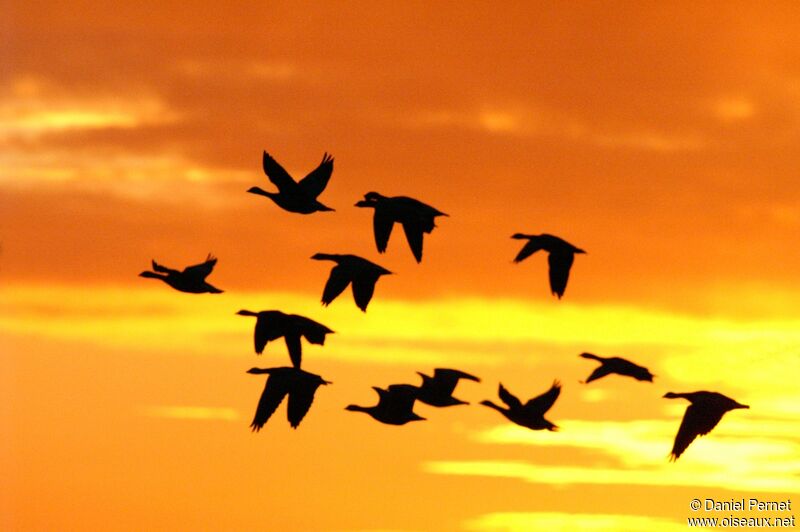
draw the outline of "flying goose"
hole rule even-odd
[[[432,406],[443,407],[465,404],[469,403],[456,398],[452,395],[456,386],[460,379],[465,379],[480,382],[479,378],[461,371],[453,369],[436,368],[432,377],[420,372],[416,372],[423,378],[423,384],[418,388],[417,397],[419,401]]]
[[[374,209],[373,228],[377,248],[380,253],[385,253],[394,224],[399,222],[403,227],[408,243],[417,262],[421,262],[423,249],[423,234],[432,232],[435,227],[435,217],[448,215],[415,199],[403,196],[387,197],[375,192],[368,192],[361,201],[357,202],[354,206]]]
[[[548,251],[549,277],[551,292],[560,299],[564,294],[575,254],[586,254],[584,250],[578,248],[558,237],[549,234],[533,235],[517,233],[510,238],[528,240],[514,259],[513,263],[518,263],[540,250]]]
[[[481,404],[497,410],[513,423],[534,430],[546,429],[550,431],[556,431],[558,427],[544,418],[544,414],[553,406],[561,391],[561,384],[555,380],[550,389],[546,392],[530,400],[524,405],[500,383],[498,394],[500,398],[509,408],[505,408],[485,399]]]
[[[379,394],[379,401],[377,405],[366,407],[352,404],[347,406],[346,410],[366,413],[381,423],[393,425],[403,425],[409,422],[425,419],[413,412],[414,403],[417,397],[417,387],[406,384],[392,384],[387,389],[372,387]]]
[[[319,211],[332,211],[335,210],[322,204],[317,199],[327,185],[333,170],[333,157],[325,153],[319,166],[300,181],[295,181],[282,166],[264,150],[262,160],[263,171],[269,179],[278,189],[278,193],[266,191],[256,186],[250,188],[247,192],[268,197],[280,207],[290,212],[308,214]]]
[[[654,377],[647,368],[638,365],[623,358],[617,357],[602,357],[589,353],[583,353],[578,356],[583,358],[595,360],[601,362],[601,365],[595,369],[585,381],[587,384],[592,381],[603,377],[610,374],[617,374],[631,377],[637,380],[652,382]]]
[[[384,268],[358,256],[346,254],[335,254],[317,253],[310,258],[317,260],[328,260],[336,262],[336,266],[331,269],[330,274],[323,291],[322,304],[327,306],[352,283],[353,297],[358,308],[365,312],[374,292],[375,286],[380,276],[393,273]]]
[[[255,415],[251,425],[252,431],[258,432],[272,415],[283,400],[288,395],[287,417],[290,424],[294,429],[298,426],[312,405],[315,393],[320,385],[332,384],[319,376],[293,367],[261,368],[254,367],[246,372],[252,374],[268,374],[265,386],[259,401]]]
[[[663,398],[686,398],[691,404],[687,407],[673,445],[670,455],[670,462],[678,459],[697,436],[708,434],[720,421],[723,415],[730,410],[739,409],[749,409],[749,405],[744,405],[726,396],[716,392],[702,391],[687,393],[677,393],[669,392],[665,394]]]
[[[218,260],[209,253],[205,262],[184,268],[182,271],[174,270],[159,264],[154,260],[151,261],[153,271],[142,271],[139,276],[147,278],[152,278],[161,280],[176,290],[189,293],[222,293],[223,291],[209,284],[205,281],[206,277],[211,273]]]
[[[254,340],[255,352],[260,355],[268,342],[284,336],[285,342],[294,368],[300,368],[302,352],[301,337],[313,344],[324,345],[326,335],[335,332],[327,327],[306,317],[292,314],[286,314],[280,311],[274,310],[255,312],[247,310],[241,310],[236,313],[243,316],[253,316],[257,318],[254,333]]]

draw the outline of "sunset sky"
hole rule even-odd
[[[692,498],[786,500],[800,504],[800,356],[800,9],[795,2],[348,2],[188,3],[6,2],[0,3],[0,482],[1,530],[281,530],[348,531],[686,530]],[[259,434],[248,429],[265,380],[245,370],[290,364],[282,341],[253,354],[253,320],[235,315],[240,308],[303,314],[336,330],[322,346],[304,346],[303,368],[329,380],[297,431],[289,427],[283,405]],[[436,367],[454,367],[483,379],[459,384],[455,394],[473,404],[451,408],[415,407],[426,421],[395,428],[343,409],[348,403],[375,404],[374,386],[411,382]],[[374,247],[371,210],[353,207],[369,191],[414,197],[449,214],[425,240],[424,261],[417,265],[399,228],[382,256]],[[326,151],[335,157],[333,177],[319,200],[337,210],[305,216],[283,211],[266,198],[245,193],[251,185],[273,190],[260,168],[265,149],[298,178],[315,168]],[[367,313],[358,311],[348,290],[326,309],[319,300],[332,263],[309,260],[317,252],[358,254],[397,273],[380,279]],[[675,464],[667,459],[687,401],[662,399],[665,392],[718,391],[752,407],[728,413],[711,435],[697,439]],[[524,400],[544,392],[556,378],[564,387],[549,416],[560,432],[534,432],[513,425],[478,402],[496,398],[500,381]],[[563,300],[550,295],[545,254],[512,264],[523,242],[509,238],[514,232],[557,234],[580,248]],[[175,269],[201,262],[210,251],[220,260],[208,280],[226,293],[193,295],[138,276],[154,259]],[[583,351],[632,359],[657,375],[654,384],[613,376],[583,385],[596,364],[577,357]]]

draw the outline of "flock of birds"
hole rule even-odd
[[[331,383],[320,376],[301,369],[303,337],[310,344],[324,345],[326,335],[335,332],[326,326],[306,317],[274,310],[260,311],[241,310],[236,314],[256,318],[254,337],[255,353],[261,354],[269,342],[284,338],[292,366],[268,368],[251,368],[247,373],[268,375],[251,427],[253,431],[259,431],[288,395],[287,416],[291,427],[296,428],[310,409],[317,389]],[[381,423],[399,425],[426,419],[413,411],[416,401],[437,407],[445,407],[468,404],[452,395],[460,380],[480,382],[479,378],[456,369],[436,368],[432,376],[420,373],[422,384],[393,384],[385,388],[373,387],[378,396],[378,403],[372,406],[348,405],[345,410],[365,413]],[[373,209],[373,232],[378,253],[385,253],[394,224],[401,224],[412,253],[418,263],[422,261],[424,235],[433,232],[436,217],[448,215],[431,206],[409,197],[388,197],[375,192],[369,192],[354,206]],[[335,210],[317,201],[333,173],[333,157],[326,153],[319,166],[298,182],[265,151],[262,163],[265,174],[279,191],[273,193],[254,186],[248,192],[267,197],[284,210],[301,214]],[[335,262],[322,293],[322,304],[328,306],[350,285],[356,306],[365,313],[379,278],[392,272],[366,259],[354,255],[317,253],[311,259]],[[728,411],[750,407],[717,392],[697,391],[688,393],[666,393],[665,398],[683,398],[690,402],[678,430],[670,456],[674,462],[698,435],[708,434]],[[517,264],[540,250],[548,252],[549,280],[552,293],[560,299],[564,294],[575,255],[587,253],[557,236],[516,233],[511,238],[527,241],[513,260]],[[500,384],[498,395],[504,406],[485,399],[480,404],[497,411],[513,423],[530,429],[556,431],[558,427],[544,417],[560,395],[562,385],[556,380],[548,390],[524,403]],[[193,293],[219,293],[223,292],[205,281],[218,260],[210,255],[203,263],[176,270],[152,261],[152,271],[141,272],[142,277],[159,279],[178,291]],[[623,358],[581,353],[581,357],[601,363],[586,379],[586,383],[614,374],[652,383],[654,375],[647,369]]]

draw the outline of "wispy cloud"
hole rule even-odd
[[[172,419],[201,420],[237,421],[241,416],[235,409],[222,407],[181,406],[145,406],[140,409],[141,414],[146,416]]]
[[[476,531],[528,532],[533,530],[564,531],[570,531],[617,532],[621,530],[628,532],[685,532],[686,527],[685,523],[680,523],[666,519],[634,515],[594,514],[584,514],[549,512],[498,512],[480,516],[464,523],[465,529]]]
[[[474,130],[494,135],[503,134],[530,137],[555,137],[569,141],[616,149],[633,149],[660,152],[697,151],[708,145],[705,139],[699,132],[690,133],[663,131],[645,124],[612,125],[590,124],[578,117],[568,113],[542,107],[535,108],[521,105],[508,107],[486,105],[488,106],[470,110],[438,110],[419,113],[410,117],[400,117],[400,121],[408,126],[420,128],[441,128],[448,127]],[[741,108],[734,108],[732,103],[729,113],[743,112]]]
[[[165,103],[153,94],[124,96],[107,94],[85,93],[66,94],[54,90],[42,81],[32,78],[19,77],[0,88],[0,142],[15,139],[32,140],[49,133],[62,133],[74,131],[112,128],[129,129],[148,125],[169,123],[178,120],[178,115],[167,107]]]
[[[348,334],[331,340],[344,351],[338,356],[347,357],[346,351],[376,352],[371,358],[382,359],[395,344],[411,351],[434,351],[452,347],[483,354],[497,346],[501,355],[511,345],[520,345],[524,349],[534,344],[573,349],[588,345],[609,349],[632,345],[641,350],[650,344],[666,355],[655,373],[674,375],[689,386],[701,378],[692,371],[692,359],[702,353],[704,364],[715,364],[717,377],[730,380],[745,367],[752,380],[768,379],[774,366],[787,370],[797,366],[791,355],[791,346],[800,344],[800,324],[797,319],[754,320],[693,316],[620,305],[587,305],[564,302],[556,307],[545,302],[504,299],[448,298],[420,303],[381,299],[374,302],[381,310],[358,316],[358,325]],[[345,327],[355,319],[349,305],[335,305],[322,311],[316,299],[301,294],[247,292],[224,294],[224,308],[231,309],[229,318],[220,318],[220,298],[178,295],[166,288],[143,286],[135,290],[125,287],[95,286],[90,293],[80,287],[19,284],[0,288],[6,310],[0,310],[0,330],[20,333],[34,331],[41,335],[116,343],[169,348],[170,331],[182,330],[195,340],[197,349],[208,344],[213,351],[219,341],[250,330],[243,319],[234,315],[235,309],[252,307],[254,301],[270,301],[270,306],[297,312]],[[339,349],[326,349],[326,353],[336,353]],[[169,324],[161,318],[169,316]]]
[[[727,123],[746,120],[754,116],[756,112],[756,107],[754,102],[750,99],[743,96],[725,96],[714,101],[711,106],[713,114],[720,120]]]
[[[513,478],[529,482],[555,485],[594,484],[701,486],[772,492],[797,492],[800,488],[800,480],[795,474],[800,468],[800,438],[796,434],[795,420],[740,420],[729,414],[711,435],[697,439],[677,463],[667,462],[667,456],[680,423],[679,415],[673,420],[641,420],[625,422],[575,420],[563,420],[558,423],[563,430],[555,434],[535,432],[511,425],[499,426],[474,435],[475,439],[483,444],[583,449],[605,465],[611,459],[616,467],[606,465],[598,467],[591,461],[579,467],[573,464],[568,466],[504,460],[454,461],[431,462],[425,465],[426,471],[443,474]]]

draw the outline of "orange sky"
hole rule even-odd
[[[522,530],[527,529],[684,530],[690,498],[755,496],[776,500],[800,492],[797,387],[800,195],[796,182],[800,159],[800,30],[795,3],[541,3],[469,4],[275,3],[263,6],[163,3],[104,6],[88,3],[9,3],[0,22],[0,418],[8,431],[0,450],[0,523],[4,529]],[[416,381],[415,370],[458,367],[484,378],[457,391],[472,403],[495,396],[498,381],[528,398],[560,378],[565,390],[550,415],[562,432],[542,434],[514,428],[483,406],[419,410],[428,422],[390,428],[342,408],[374,400],[370,386]],[[270,346],[260,360],[251,351],[252,322],[234,315],[240,307],[302,313],[335,329],[324,347],[307,347],[303,366],[335,383],[318,391],[314,407],[296,432],[287,426],[282,408],[257,436],[247,429],[264,382],[245,369],[286,364],[282,346]],[[369,190],[418,198],[449,214],[425,240],[425,259],[417,266],[398,230],[384,255],[376,254],[369,212],[352,206]],[[252,185],[269,188],[259,163],[264,148],[296,176],[310,171],[326,151],[336,156],[333,177],[320,200],[337,211],[304,216],[283,212],[267,199],[244,193]],[[717,390],[752,406],[728,415],[710,436],[698,439],[676,464],[665,461],[685,405],[660,399],[665,391]],[[380,280],[367,315],[357,310],[347,292],[326,309],[318,304],[330,265],[308,259],[314,252],[357,253],[398,273]],[[564,300],[550,297],[543,255],[512,265],[520,245],[510,234],[552,232],[589,251],[576,259]],[[220,259],[210,280],[226,294],[191,296],[136,276],[154,258],[174,267],[200,262],[211,251]],[[583,350],[632,358],[658,375],[653,385],[612,378],[582,386],[593,366],[575,356]]]

